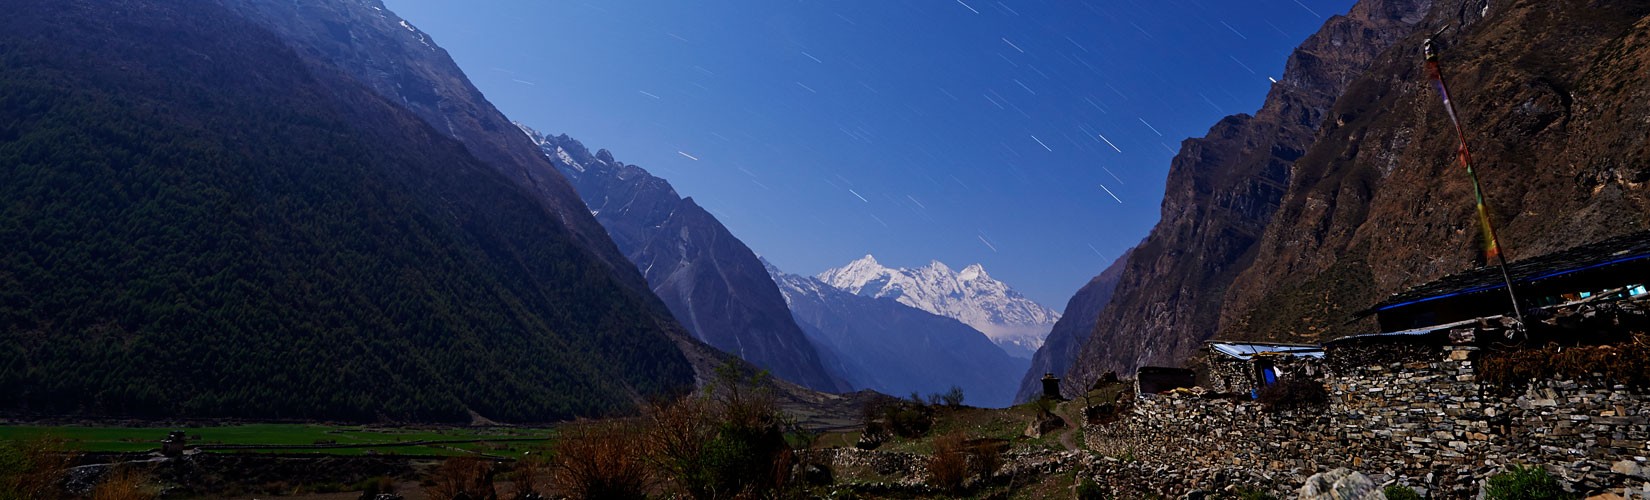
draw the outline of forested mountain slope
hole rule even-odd
[[[672,337],[684,335],[654,298],[637,293],[531,194],[424,120],[344,74],[309,63],[277,36],[212,2],[19,0],[0,19],[0,384],[11,397],[0,399],[8,412],[108,415],[462,421],[474,414],[504,421],[541,421],[628,411],[639,398],[687,390],[694,374]]]

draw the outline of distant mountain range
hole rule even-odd
[[[640,167],[619,162],[605,148],[592,154],[582,143],[565,135],[547,136],[522,125],[522,130],[540,147],[545,157],[571,182],[598,221],[680,323],[701,340],[788,380],[821,391],[843,391],[849,388],[826,371],[815,348],[793,320],[782,297],[755,254],[709,213],[689,198],[681,198],[666,180],[655,176]]]
[[[958,272],[937,261],[918,269],[883,267],[871,254],[840,267],[831,269],[816,276],[821,282],[857,295],[878,298],[888,298],[918,309],[960,321],[982,332],[1012,357],[1030,359],[1061,315],[1032,301],[1002,282],[994,279],[978,264],[972,264]]]
[[[776,376],[821,390],[871,389],[895,395],[942,393],[954,385],[963,388],[973,404],[1003,406],[1012,403],[1017,378],[1025,372],[1028,357],[1049,326],[1037,322],[1059,317],[988,276],[978,264],[955,273],[939,263],[917,270],[884,269],[868,258],[826,273],[852,288],[839,288],[820,279],[784,274],[762,261],[692,199],[679,197],[668,182],[637,166],[620,163],[606,149],[593,152],[567,135],[547,136],[522,125],[524,131],[577,189],[594,215],[684,326],[710,345],[772,371]],[[1006,339],[1000,344],[959,319],[972,320]],[[911,290],[903,300],[896,300],[895,290]],[[910,306],[907,302],[923,304],[927,309]]]
[[[859,295],[832,286],[816,278],[785,274],[770,264],[766,266],[788,303],[792,314],[824,357],[828,368],[857,388],[866,388],[897,396],[942,393],[954,385],[963,389],[968,405],[1000,407],[1012,404],[1017,377],[1026,370],[1027,360],[1011,357],[981,332],[957,320],[914,308],[887,297],[881,298]]]

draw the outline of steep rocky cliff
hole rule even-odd
[[[1160,221],[1132,255],[1120,279],[1112,305],[1103,311],[1067,382],[1071,384],[1108,370],[1128,372],[1141,365],[1174,363],[1196,351],[1201,341],[1214,335],[1224,297],[1233,280],[1254,259],[1254,245],[1266,229],[1290,185],[1292,165],[1303,156],[1336,98],[1394,43],[1414,32],[1432,5],[1432,0],[1365,0],[1346,15],[1333,17],[1291,54],[1281,81],[1274,86],[1256,115],[1231,115],[1213,126],[1205,138],[1187,140],[1171,163]]]
[[[565,135],[546,136],[523,126],[524,131],[571,183],[626,257],[633,263],[678,321],[700,340],[772,372],[776,376],[810,388],[832,392],[848,389],[827,373],[816,350],[792,318],[785,301],[758,257],[714,217],[690,198],[681,198],[668,182],[635,165],[620,163],[605,149],[592,154],[582,143]]]
[[[1439,3],[1427,17],[1428,32],[1450,23],[1441,64],[1468,141],[1507,258],[1529,257],[1645,228],[1650,212],[1650,28],[1650,3],[1556,1],[1552,2]],[[1222,317],[1222,335],[1310,340],[1374,328],[1372,321],[1345,326],[1346,316],[1404,288],[1483,264],[1470,184],[1455,157],[1456,138],[1437,93],[1429,84],[1419,50],[1425,34],[1408,36],[1348,87],[1295,170],[1279,212],[1257,246],[1257,257],[1228,290]]]
[[[1042,346],[1033,355],[1030,365],[1020,383],[1014,402],[1025,402],[1042,395],[1042,385],[1040,381],[1045,374],[1050,373],[1063,378],[1094,328],[1101,312],[1110,302],[1126,263],[1133,252],[1132,247],[1078,291],[1068,302],[1060,319],[1056,322]]]

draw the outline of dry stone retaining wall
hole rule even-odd
[[[1503,395],[1480,384],[1474,371],[1479,352],[1473,347],[1448,347],[1428,360],[1333,367],[1324,378],[1331,404],[1322,410],[1270,412],[1251,402],[1183,395],[1147,396],[1136,402],[1131,414],[1116,423],[1085,428],[1086,444],[1105,456],[1186,470],[1237,468],[1250,476],[1279,477],[1281,485],[1264,485],[1276,490],[1299,486],[1313,473],[1344,467],[1427,490],[1442,498],[1472,497],[1481,481],[1511,463],[1543,465],[1583,493],[1613,492],[1650,498],[1646,458],[1650,453],[1650,394],[1622,386],[1575,380],[1536,380],[1517,395]]]

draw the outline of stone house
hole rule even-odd
[[[1208,389],[1217,393],[1255,396],[1260,389],[1286,379],[1296,377],[1321,378],[1323,374],[1321,363],[1326,351],[1321,346],[1309,344],[1208,341],[1204,347],[1208,354]]]
[[[1402,292],[1356,314],[1358,318],[1375,315],[1382,332],[1410,332],[1440,328],[1482,318],[1497,318],[1510,314],[1512,303],[1506,292],[1506,282],[1510,280],[1523,310],[1541,319],[1543,311],[1632,297],[1644,298],[1650,283],[1650,230],[1621,236],[1511,263],[1504,278],[1498,266],[1487,266],[1456,273]]]
[[[1190,388],[1197,385],[1195,373],[1189,369],[1170,367],[1146,366],[1138,369],[1135,380],[1135,394],[1153,394],[1180,388]]]

